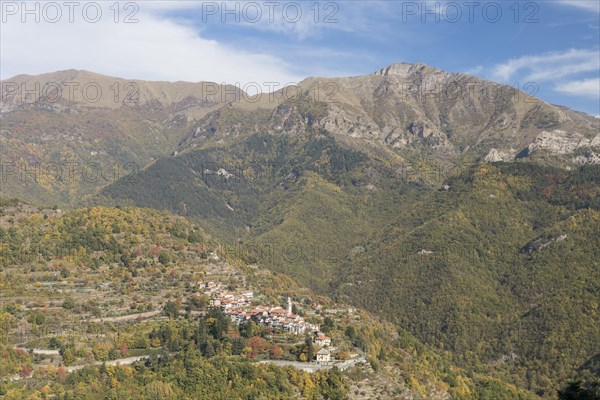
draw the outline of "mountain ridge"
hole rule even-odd
[[[491,151],[496,154],[490,158],[511,161],[525,154],[530,156],[534,151],[523,152],[540,136],[551,137],[548,143],[536,146],[533,150],[555,156],[564,161],[563,166],[596,161],[597,156],[593,149],[597,144],[586,147],[589,151],[567,158],[578,146],[572,146],[572,140],[566,138],[572,151],[561,154],[555,150],[554,135],[561,141],[564,131],[572,131],[580,143],[583,137],[591,144],[597,142],[600,122],[591,116],[541,101],[513,87],[462,74],[453,74],[421,64],[394,64],[367,76],[336,78],[307,78],[295,87],[292,97],[283,89],[269,95],[269,103],[264,100],[265,95],[232,103],[230,107],[243,113],[254,112],[264,108],[266,113],[258,126],[251,127],[245,131],[266,129],[274,134],[300,132],[307,130],[326,130],[352,146],[353,139],[363,140],[358,147],[369,141],[378,145],[389,147],[405,158],[418,153],[430,153],[433,157],[457,160],[464,158],[483,160]],[[192,137],[218,137],[221,117],[218,112],[201,122],[209,123],[208,127],[198,126]],[[222,130],[223,136],[240,134],[238,127],[225,125]],[[187,137],[186,141],[194,146],[201,145],[198,140]]]
[[[200,117],[205,115],[207,106],[209,110],[216,105],[237,99],[245,95],[242,90],[233,85],[220,84],[206,81],[192,82],[179,81],[175,82],[128,79],[110,76],[84,70],[71,69],[37,75],[29,75],[23,74],[1,81],[2,93],[0,104],[0,112],[5,113],[12,111],[16,107],[34,103],[59,104],[77,109],[82,107],[115,109],[125,106],[139,106],[157,101],[164,106],[176,106],[192,99],[203,100],[206,104],[189,104],[185,114],[189,116]],[[62,89],[59,94],[57,90],[61,85]]]
[[[130,81],[74,69],[39,75],[22,75],[1,82],[0,115],[2,122],[2,156],[6,163],[23,166],[23,170],[54,163],[77,162],[84,165],[98,162],[117,169],[134,163],[129,172],[139,171],[150,166],[159,158],[238,141],[257,133],[281,135],[327,132],[346,146],[402,170],[410,169],[416,163],[461,165],[474,162],[527,161],[573,168],[583,164],[600,162],[600,119],[541,101],[515,88],[459,73],[450,73],[424,64],[395,63],[366,76],[335,78],[309,77],[295,86],[250,96],[237,87],[205,82]],[[33,201],[47,195],[63,206],[79,195],[91,195],[116,179],[105,179],[81,185],[71,182],[71,188],[57,185],[53,188],[18,178],[9,185],[3,185],[8,194]],[[61,91],[43,93],[43,88],[50,83],[50,87]],[[38,151],[41,144],[52,148],[45,152]],[[59,89],[60,82],[72,84]],[[33,90],[30,100],[26,90]]]

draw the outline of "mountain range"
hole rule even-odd
[[[275,92],[250,95],[231,85],[131,81],[74,70],[38,76],[18,76],[3,82],[0,106],[2,173],[1,194],[39,204],[56,204],[62,207],[99,205],[147,207],[174,212],[196,222],[220,242],[221,257],[240,258],[286,275],[317,292],[367,309],[410,332],[421,341],[451,355],[455,363],[471,371],[490,375],[550,398],[565,380],[584,374],[596,374],[600,339],[598,307],[600,244],[600,119],[536,99],[534,86],[524,91],[463,74],[453,74],[422,64],[395,64],[366,76],[339,78],[311,78]],[[40,85],[29,98],[24,89]]]

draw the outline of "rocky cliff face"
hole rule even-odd
[[[484,159],[485,162],[504,162],[513,161],[515,158],[517,153],[513,148],[509,151],[501,151],[493,147],[489,152]]]
[[[583,164],[589,163],[598,164],[598,156],[594,151],[600,150],[600,133],[593,137],[587,137],[577,132],[568,132],[561,130],[555,130],[551,132],[544,131],[527,147],[527,154],[531,155],[539,152],[543,152],[555,156],[575,156],[571,159],[574,163]]]

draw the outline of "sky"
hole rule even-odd
[[[255,88],[257,83],[265,90],[296,83],[309,76],[329,77],[366,75],[396,62],[423,63],[452,72],[462,72],[514,86],[549,102],[600,116],[600,0],[554,0],[532,1],[501,0],[417,1],[277,1],[95,1],[49,1],[29,2],[0,0],[0,79],[6,79],[19,74],[37,74],[68,69],[81,69],[129,79],[180,81],[210,81]]]

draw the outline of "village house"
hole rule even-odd
[[[316,360],[318,364],[327,364],[331,362],[331,354],[329,350],[325,349],[321,349],[316,355]]]
[[[331,339],[327,336],[324,334],[321,333],[317,335],[314,341],[315,344],[321,347],[326,347],[331,345]]]

